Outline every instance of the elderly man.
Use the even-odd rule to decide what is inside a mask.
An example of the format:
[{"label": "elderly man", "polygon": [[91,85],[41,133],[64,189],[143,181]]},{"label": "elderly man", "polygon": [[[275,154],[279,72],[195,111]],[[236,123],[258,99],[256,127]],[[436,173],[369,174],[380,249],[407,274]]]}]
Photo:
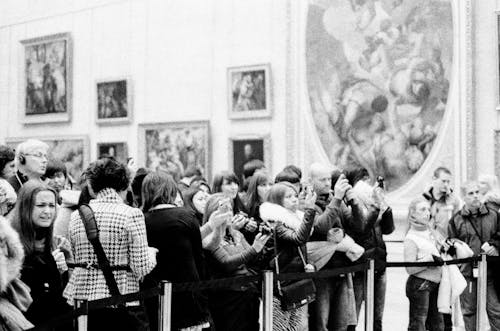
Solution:
[{"label": "elderly man", "polygon": [[8,181],[17,193],[23,184],[29,180],[36,180],[41,181],[44,175],[45,175],[48,159],[47,155],[49,147],[47,144],[39,140],[34,139],[30,139],[19,144],[16,149],[15,156],[15,160],[17,171],[13,176],[8,179]]},{"label": "elderly man", "polygon": [[[462,186],[461,191],[465,204],[463,208],[450,220],[448,227],[448,233],[450,238],[457,238],[467,243],[476,256],[482,252],[488,255],[497,256],[500,245],[500,218],[497,211],[487,208],[480,200],[479,184],[476,182],[467,182]],[[471,331],[475,330],[476,319],[477,285],[477,266],[471,266],[471,264],[464,264],[461,268],[462,273],[467,280],[468,286],[465,291],[461,294],[460,300],[466,331]],[[500,331],[500,302],[494,287],[494,278],[490,269],[488,269],[487,294],[487,299],[486,308],[491,328],[492,331]]]}]

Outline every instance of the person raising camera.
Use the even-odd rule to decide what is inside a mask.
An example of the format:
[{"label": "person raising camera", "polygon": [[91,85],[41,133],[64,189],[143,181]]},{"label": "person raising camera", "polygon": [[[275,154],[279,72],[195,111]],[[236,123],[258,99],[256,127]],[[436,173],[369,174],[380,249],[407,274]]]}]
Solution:
[{"label": "person raising camera", "polygon": [[[248,243],[242,233],[233,227],[232,208],[231,202],[225,193],[216,193],[208,199],[203,220],[207,222],[213,214],[227,215],[226,221],[216,230],[221,239],[218,246],[212,247],[208,258],[207,258],[211,276],[215,278],[224,278],[249,275],[255,274],[246,265],[260,254],[271,235],[270,231],[259,231],[256,235],[252,245]],[[255,283],[245,285],[231,285],[227,288],[214,291],[210,296],[209,305],[215,327],[219,331],[259,331],[259,291]]]}]

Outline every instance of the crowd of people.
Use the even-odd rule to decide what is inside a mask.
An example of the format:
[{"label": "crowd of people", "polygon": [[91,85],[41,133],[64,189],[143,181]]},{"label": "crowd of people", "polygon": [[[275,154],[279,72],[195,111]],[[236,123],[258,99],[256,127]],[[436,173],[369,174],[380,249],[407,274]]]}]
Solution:
[{"label": "crowd of people", "polygon": [[[272,270],[276,273],[307,272],[353,265],[373,258],[375,264],[374,330],[382,330],[386,285],[387,252],[383,237],[395,230],[392,210],[385,198],[383,180],[373,181],[365,168],[338,170],[325,164],[311,163],[306,177],[295,165],[287,166],[272,179],[263,164],[255,163],[253,169],[245,169],[244,183],[228,170],[217,173],[210,184],[197,169],[187,169],[179,182],[166,172],[155,172],[119,162],[105,154],[88,166],[78,183],[71,183],[63,162],[48,158],[49,148],[44,142],[30,139],[20,144],[15,151],[5,146],[0,147],[0,330],[24,330],[41,325],[71,310],[76,300],[94,300],[158,287],[161,281],[188,282],[258,274],[264,270]],[[404,243],[405,262],[435,261],[481,254],[497,255],[500,243],[499,190],[495,178],[489,175],[462,185],[460,199],[451,188],[451,171],[441,166],[435,171],[431,186],[409,204],[408,228]],[[276,282],[273,301],[273,330],[355,330],[365,294],[364,272],[324,278]],[[463,264],[458,272],[449,266],[409,267],[406,294],[410,304],[408,330],[450,330],[457,316],[463,316],[467,331],[475,330],[476,308],[477,265]],[[257,283],[229,284],[225,289],[174,292],[172,300],[172,330],[258,331],[260,327],[261,293]],[[89,313],[89,330],[158,330],[158,298],[152,298],[123,305],[94,310]],[[500,330],[500,305],[497,292],[500,288],[497,271],[495,267],[488,269],[487,312],[492,330]],[[73,330],[70,324],[57,326],[54,330]],[[440,293],[445,286],[452,294],[446,297]],[[461,277],[462,282],[450,281],[452,275]],[[461,313],[457,311],[459,294]]]}]

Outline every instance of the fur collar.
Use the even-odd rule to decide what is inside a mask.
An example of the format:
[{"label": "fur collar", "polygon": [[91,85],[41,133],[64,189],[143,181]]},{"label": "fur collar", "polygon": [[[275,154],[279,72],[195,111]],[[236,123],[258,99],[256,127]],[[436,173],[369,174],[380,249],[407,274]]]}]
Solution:
[{"label": "fur collar", "polygon": [[24,256],[24,251],[18,233],[13,229],[5,218],[0,217],[0,293],[2,293],[10,282],[18,277],[22,267]]},{"label": "fur collar", "polygon": [[304,216],[304,212],[297,210],[295,213],[279,205],[273,203],[265,202],[260,206],[260,216],[262,220],[267,221],[277,221],[282,223],[288,227],[297,231],[300,227],[302,223]]}]

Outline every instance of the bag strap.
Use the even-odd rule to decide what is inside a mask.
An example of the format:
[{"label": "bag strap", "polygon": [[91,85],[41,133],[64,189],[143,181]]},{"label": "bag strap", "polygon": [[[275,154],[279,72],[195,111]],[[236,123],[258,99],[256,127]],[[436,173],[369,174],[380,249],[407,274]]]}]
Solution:
[{"label": "bag strap", "polygon": [[304,267],[304,269],[307,265],[307,263],[303,255],[303,253],[300,246],[297,246],[298,252],[301,259],[303,263]]},{"label": "bag strap", "polygon": [[97,257],[99,267],[102,271],[107,285],[111,295],[113,296],[120,295],[120,291],[119,290],[113,273],[111,269],[109,261],[105,253],[99,238],[99,229],[98,229],[94,214],[90,206],[86,204],[79,206],[78,211],[85,227],[87,237],[94,249],[94,251]]}]

